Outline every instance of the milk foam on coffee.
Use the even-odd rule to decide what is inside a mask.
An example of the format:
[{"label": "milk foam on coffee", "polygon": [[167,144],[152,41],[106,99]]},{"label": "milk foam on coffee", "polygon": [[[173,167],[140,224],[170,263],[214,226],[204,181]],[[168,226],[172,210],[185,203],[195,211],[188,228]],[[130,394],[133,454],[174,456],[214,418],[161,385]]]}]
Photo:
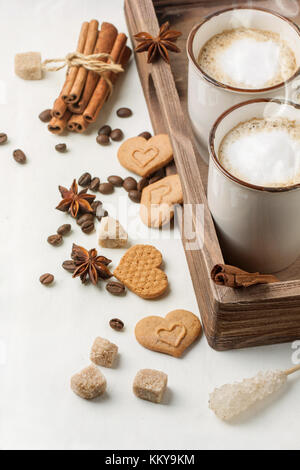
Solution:
[{"label": "milk foam on coffee", "polygon": [[219,34],[212,37],[202,48],[199,55],[199,64],[204,72],[221,83],[240,88],[249,88],[257,89],[270,87],[280,83],[288,79],[295,73],[297,66],[295,56],[293,52],[284,40],[281,39],[279,34],[270,31],[242,28],[236,28],[238,29],[226,30]]},{"label": "milk foam on coffee", "polygon": [[255,118],[239,124],[224,137],[220,145],[218,158],[220,162],[227,171],[241,180],[255,185],[269,187],[284,187],[300,183],[300,124],[285,118],[279,118],[257,119]]}]

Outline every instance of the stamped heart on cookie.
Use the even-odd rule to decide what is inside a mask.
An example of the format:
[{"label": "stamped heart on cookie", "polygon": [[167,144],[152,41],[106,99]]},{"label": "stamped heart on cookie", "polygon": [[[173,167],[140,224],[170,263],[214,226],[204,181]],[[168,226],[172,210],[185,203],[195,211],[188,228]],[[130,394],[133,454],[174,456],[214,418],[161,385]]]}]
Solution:
[{"label": "stamped heart on cookie", "polygon": [[150,162],[156,158],[159,152],[158,148],[153,147],[149,147],[151,148],[143,149],[136,149],[132,154],[133,159],[140,168],[142,168],[149,164]]},{"label": "stamped heart on cookie", "polygon": [[154,136],[148,140],[140,136],[127,139],[120,147],[118,151],[118,158],[122,166],[135,173],[143,177],[148,176],[169,163],[173,158],[173,152],[170,140],[167,134],[160,134],[155,136]]},{"label": "stamped heart on cookie", "polygon": [[156,248],[150,245],[134,245],[125,253],[113,274],[120,281],[129,289],[142,298],[149,299],[155,298],[163,294],[166,290],[168,286],[168,280],[166,274],[159,267],[162,262],[162,255]]},{"label": "stamped heart on cookie", "polygon": [[168,354],[176,357],[180,357],[186,348],[192,344],[200,334],[202,329],[200,321],[194,314],[186,310],[175,310],[168,313],[165,318],[157,316],[152,316],[146,317],[139,321],[135,328],[135,335],[138,342],[143,346],[151,350]]}]

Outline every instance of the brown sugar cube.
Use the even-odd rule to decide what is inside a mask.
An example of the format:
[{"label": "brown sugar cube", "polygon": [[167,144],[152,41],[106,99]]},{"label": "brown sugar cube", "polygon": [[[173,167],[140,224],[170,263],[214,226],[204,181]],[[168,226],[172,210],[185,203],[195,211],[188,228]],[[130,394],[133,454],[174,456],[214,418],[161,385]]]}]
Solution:
[{"label": "brown sugar cube", "polygon": [[97,337],[94,342],[91,351],[90,357],[91,361],[98,365],[105,367],[111,368],[112,367],[118,352],[118,347],[106,339],[99,337]]},{"label": "brown sugar cube", "polygon": [[136,396],[142,399],[157,403],[161,403],[167,384],[168,376],[163,372],[157,370],[147,369],[141,369],[137,374],[134,380],[133,385],[133,391]]},{"label": "brown sugar cube", "polygon": [[76,394],[85,399],[89,400],[97,397],[101,395],[105,392],[106,388],[106,379],[100,371],[95,365],[91,364],[91,365],[85,368],[71,378],[71,388]]},{"label": "brown sugar cube", "polygon": [[42,78],[41,55],[39,52],[29,52],[25,53],[17,53],[15,56],[15,71],[16,75],[25,80],[38,80]]}]

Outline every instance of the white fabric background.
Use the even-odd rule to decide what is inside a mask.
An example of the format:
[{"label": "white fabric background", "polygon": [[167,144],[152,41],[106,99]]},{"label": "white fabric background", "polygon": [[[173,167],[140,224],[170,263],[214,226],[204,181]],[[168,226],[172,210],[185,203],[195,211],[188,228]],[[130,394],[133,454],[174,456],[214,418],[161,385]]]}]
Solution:
[{"label": "white fabric background", "polygon": [[[110,104],[105,107],[97,124],[88,135],[52,136],[38,118],[39,112],[51,105],[62,84],[64,72],[49,74],[42,81],[26,82],[13,75],[13,59],[16,52],[35,50],[41,51],[43,59],[60,56],[74,49],[82,21],[94,18],[112,22],[122,31],[126,31],[122,0],[9,0],[0,0],[1,65],[0,80],[0,130],[9,134],[9,142],[0,148],[1,193],[0,230],[1,263],[0,288],[0,449],[162,449],[299,448],[299,429],[298,425],[300,380],[291,379],[286,391],[265,407],[259,406],[246,417],[231,424],[221,423],[208,408],[208,394],[215,386],[253,375],[260,369],[290,367],[292,351],[290,344],[221,353],[211,350],[204,337],[179,360],[143,349],[134,338],[134,326],[139,319],[150,314],[163,315],[175,308],[189,309],[199,314],[182,246],[179,240],[150,240],[162,251],[170,284],[170,293],[159,301],[145,301],[128,292],[125,298],[117,298],[108,294],[104,287],[83,286],[60,267],[62,261],[68,258],[73,241],[89,248],[96,246],[96,235],[84,235],[72,220],[73,231],[59,248],[53,248],[45,240],[62,223],[71,221],[69,217],[54,209],[59,200],[58,184],[69,185],[86,170],[104,179],[111,174],[127,175],[116,159],[117,142],[106,148],[95,143],[96,128],[104,123],[123,128],[127,138],[151,129],[146,106],[134,62],[118,86]],[[108,381],[107,395],[95,402],[87,402],[74,395],[69,386],[70,376],[89,363],[88,355],[92,343],[97,334],[119,344],[120,359],[115,369],[102,369]],[[137,399],[131,389],[136,370],[147,367],[160,369],[169,374],[169,387],[164,404],[157,405]],[[28,164],[22,166],[15,163],[11,155],[14,148],[22,148],[28,156]],[[43,272],[52,272],[56,278],[55,286],[46,289],[37,280]],[[121,334],[108,327],[108,321],[116,316],[124,320],[127,329]],[[131,106],[134,116],[123,121],[114,114],[119,106]],[[102,200],[112,213],[108,203],[118,205],[118,198],[124,194],[120,188],[111,196],[101,196]],[[70,151],[66,154],[59,154],[53,149],[57,142],[66,142]],[[105,250],[116,266],[122,251]]]}]

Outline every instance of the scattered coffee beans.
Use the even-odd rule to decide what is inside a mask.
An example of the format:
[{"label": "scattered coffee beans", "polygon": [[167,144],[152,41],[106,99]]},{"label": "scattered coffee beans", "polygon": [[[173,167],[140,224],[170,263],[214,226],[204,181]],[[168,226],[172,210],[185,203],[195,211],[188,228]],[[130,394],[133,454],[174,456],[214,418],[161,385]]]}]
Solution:
[{"label": "scattered coffee beans", "polygon": [[39,118],[42,122],[46,123],[50,121],[52,117],[52,114],[51,109],[47,109],[43,111],[39,114]]},{"label": "scattered coffee beans", "polygon": [[98,221],[101,221],[102,217],[104,217],[108,216],[108,212],[102,207],[102,204],[101,206],[99,205],[96,210],[96,217]]},{"label": "scattered coffee beans", "polygon": [[109,325],[115,330],[120,331],[124,328],[124,324],[120,319],[116,318],[110,320]]},{"label": "scattered coffee beans", "polygon": [[125,118],[129,117],[133,114],[132,113],[131,109],[124,107],[117,109],[117,113],[118,117]]},{"label": "scattered coffee beans", "polygon": [[121,282],[113,281],[109,281],[108,283],[107,281],[106,287],[107,291],[115,295],[120,295],[125,293],[125,287]]},{"label": "scattered coffee beans", "polygon": [[134,202],[137,203],[139,203],[141,199],[141,192],[137,190],[130,190],[128,193],[129,198]]},{"label": "scattered coffee beans", "polygon": [[142,191],[149,183],[148,179],[144,177],[138,182],[137,187],[138,191]]},{"label": "scattered coffee beans", "polygon": [[89,186],[89,189],[94,192],[98,191],[100,183],[100,179],[98,177],[94,177],[94,179],[93,177]]},{"label": "scattered coffee beans", "polygon": [[124,135],[123,134],[122,130],[120,129],[115,129],[111,132],[110,137],[113,141],[120,141],[122,140]]},{"label": "scattered coffee beans", "polygon": [[150,133],[146,131],[145,131],[141,133],[137,136],[140,136],[146,139],[147,140],[148,140],[152,137],[151,133]]},{"label": "scattered coffee beans", "polygon": [[91,233],[94,230],[95,226],[94,228],[94,224],[93,222],[88,220],[89,221],[86,221],[81,224],[81,228],[83,232],[87,234]]},{"label": "scattered coffee beans", "polygon": [[75,263],[71,260],[67,260],[62,263],[62,267],[69,272],[72,273],[74,272],[76,268]]},{"label": "scattered coffee beans", "polygon": [[7,142],[7,134],[3,133],[0,133],[0,144],[3,144]]},{"label": "scattered coffee beans", "polygon": [[110,136],[111,130],[112,130],[110,126],[109,125],[105,125],[101,127],[98,131],[98,135],[105,135]]},{"label": "scattered coffee beans", "polygon": [[98,144],[103,145],[108,145],[110,143],[109,136],[105,134],[101,134],[97,136],[96,140]]},{"label": "scattered coffee beans", "polygon": [[86,172],[81,175],[81,176],[78,180],[78,184],[83,187],[88,187],[90,185],[91,181],[91,174],[87,172]]},{"label": "scattered coffee beans", "polygon": [[26,156],[22,150],[18,149],[17,149],[13,151],[13,157],[17,163],[24,164],[26,161]]},{"label": "scattered coffee beans", "polygon": [[63,236],[69,233],[71,229],[71,225],[69,224],[64,224],[60,226],[57,230],[57,232],[58,234]]},{"label": "scattered coffee beans", "polygon": [[58,152],[62,153],[66,152],[67,148],[66,144],[65,143],[61,143],[56,145],[55,144],[55,148]]},{"label": "scattered coffee beans", "polygon": [[132,177],[127,177],[126,179],[125,177],[123,184],[123,188],[128,192],[132,190],[136,190],[137,188],[137,181]]},{"label": "scattered coffee beans", "polygon": [[109,182],[105,182],[107,183],[101,183],[99,187],[99,192],[103,194],[111,194],[113,192],[114,188],[114,186]]},{"label": "scattered coffee beans", "polygon": [[88,213],[81,215],[77,220],[77,224],[81,226],[84,223],[90,221],[88,222],[93,222],[94,220],[94,214],[90,213]]},{"label": "scattered coffee beans", "polygon": [[62,242],[63,240],[62,235],[58,234],[54,234],[56,235],[52,235],[47,238],[48,243],[54,246],[59,246]]},{"label": "scattered coffee beans", "polygon": [[122,187],[123,183],[123,179],[120,176],[114,175],[108,177],[108,180],[113,186],[118,187]]},{"label": "scattered coffee beans", "polygon": [[46,286],[51,284],[54,280],[54,276],[53,275],[49,273],[44,273],[46,274],[41,275],[39,279],[41,283],[41,284],[46,285]]}]

